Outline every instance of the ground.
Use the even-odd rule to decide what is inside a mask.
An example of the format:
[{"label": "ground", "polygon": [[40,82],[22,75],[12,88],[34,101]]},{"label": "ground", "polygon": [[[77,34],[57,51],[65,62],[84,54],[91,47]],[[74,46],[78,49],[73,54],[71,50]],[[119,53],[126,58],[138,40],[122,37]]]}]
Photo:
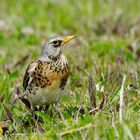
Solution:
[{"label": "ground", "polygon": [[[132,139],[130,140],[139,139],[140,135],[140,49],[140,1],[136,0],[83,0],[79,1],[69,0],[52,0],[48,1],[44,0],[35,0],[31,1],[27,0],[1,0],[0,9],[1,9],[0,16],[0,98],[1,102],[0,107],[0,133],[2,138],[21,139],[25,138],[30,139],[90,139],[104,139],[111,140],[118,139],[122,140]],[[52,105],[47,112],[39,111],[35,113],[42,118],[43,122],[38,122],[33,119],[28,109],[18,100],[13,102],[14,96],[23,90],[22,83],[23,77],[28,64],[32,61],[37,58],[40,53],[41,48],[48,38],[61,35],[77,35],[76,39],[65,47],[65,53],[71,65],[71,75],[68,81],[65,95],[60,101],[61,105],[58,111]],[[121,107],[120,97],[124,98]],[[94,109],[92,114],[90,111]],[[3,124],[5,120],[7,124]],[[96,103],[94,98],[96,96]]]}]

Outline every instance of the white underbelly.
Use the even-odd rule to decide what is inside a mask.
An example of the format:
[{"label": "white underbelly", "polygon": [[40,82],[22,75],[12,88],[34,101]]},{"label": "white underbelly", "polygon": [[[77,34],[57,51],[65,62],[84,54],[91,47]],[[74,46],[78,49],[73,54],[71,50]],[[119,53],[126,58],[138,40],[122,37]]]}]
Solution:
[{"label": "white underbelly", "polygon": [[37,91],[36,94],[30,94],[29,96],[29,100],[32,105],[36,105],[40,106],[45,105],[49,105],[58,101],[63,95],[64,91],[63,91],[60,89],[55,90],[51,91],[45,90],[46,89],[41,89]]}]

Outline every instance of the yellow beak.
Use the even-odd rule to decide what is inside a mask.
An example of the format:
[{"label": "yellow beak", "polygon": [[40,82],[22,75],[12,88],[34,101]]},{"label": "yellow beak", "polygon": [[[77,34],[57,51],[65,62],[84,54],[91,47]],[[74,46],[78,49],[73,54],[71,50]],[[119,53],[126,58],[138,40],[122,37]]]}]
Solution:
[{"label": "yellow beak", "polygon": [[74,36],[68,36],[62,41],[62,45],[66,44],[67,43],[73,39],[74,38],[76,37]]}]

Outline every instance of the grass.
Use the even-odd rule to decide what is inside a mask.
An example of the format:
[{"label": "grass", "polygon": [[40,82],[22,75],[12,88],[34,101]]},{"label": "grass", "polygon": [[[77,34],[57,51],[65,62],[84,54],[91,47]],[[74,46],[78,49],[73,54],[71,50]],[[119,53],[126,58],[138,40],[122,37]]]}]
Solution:
[{"label": "grass", "polygon": [[[107,139],[111,140],[118,139],[122,140],[132,139],[139,139],[140,135],[140,113],[140,67],[140,48],[139,16],[140,2],[137,0],[116,0],[88,0],[75,1],[73,0],[63,1],[52,0],[47,2],[44,0],[36,1],[18,0],[1,0],[0,9],[1,9],[0,16],[0,98],[1,102],[0,107],[0,112],[1,128],[4,129],[2,124],[4,120],[8,120],[11,115],[11,121],[8,121],[6,127],[7,131],[1,136],[5,139],[90,139]],[[67,84],[66,96],[61,99],[61,105],[59,113],[55,110],[54,106],[51,106],[47,112],[40,111],[36,113],[43,119],[43,123],[39,123],[34,120],[25,106],[19,101],[13,104],[11,103],[17,91],[17,86],[22,91],[22,79],[27,66],[31,61],[38,57],[41,50],[41,46],[45,43],[48,38],[58,35],[73,35],[73,34],[77,36],[77,40],[65,47],[65,53],[71,65],[71,69],[72,73]],[[97,111],[92,115],[88,112],[91,105],[88,93],[88,85],[90,75],[98,86],[99,84],[99,90],[96,91],[96,102],[97,106],[100,106],[102,99],[102,94],[106,97],[102,108]],[[126,75],[126,79],[123,96],[124,96],[122,110],[122,123],[119,119],[120,90],[122,86],[123,76]]]}]

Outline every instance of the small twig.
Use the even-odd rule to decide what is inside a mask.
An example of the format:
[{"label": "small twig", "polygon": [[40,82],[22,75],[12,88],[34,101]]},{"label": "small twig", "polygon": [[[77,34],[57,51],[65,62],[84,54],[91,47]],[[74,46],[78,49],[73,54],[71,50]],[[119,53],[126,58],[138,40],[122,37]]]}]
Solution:
[{"label": "small twig", "polygon": [[89,113],[94,113],[92,112],[100,111],[98,110],[100,109],[98,105],[96,108],[90,110]]},{"label": "small twig", "polygon": [[46,131],[45,130],[37,121],[37,126],[36,126],[39,132],[42,134]]},{"label": "small twig", "polygon": [[76,117],[76,121],[75,119],[76,125],[78,122],[79,114],[82,107],[83,102],[82,104],[81,102],[81,106],[80,104]]},{"label": "small twig", "polygon": [[28,95],[26,91],[21,92],[23,93],[17,94],[16,93],[14,100],[13,98],[12,104],[16,102],[18,99],[22,98],[27,95]]},{"label": "small twig", "polygon": [[27,110],[28,108],[30,112],[32,109],[31,110],[31,106],[30,102],[25,98],[21,97],[18,99],[20,99],[23,104],[24,102],[24,104],[27,108]]},{"label": "small twig", "polygon": [[130,131],[129,127],[126,126],[128,125],[124,125],[124,129],[125,129],[130,139],[130,140],[134,140],[135,139],[132,132]]},{"label": "small twig", "polygon": [[123,97],[125,85],[126,75],[124,75],[121,88],[120,91],[120,107],[119,114],[120,122],[122,123],[123,120],[122,115],[123,101]]},{"label": "small twig", "polygon": [[101,110],[103,108],[106,102],[106,97],[104,93],[102,91],[102,100],[99,107]]},{"label": "small twig", "polygon": [[55,108],[56,110],[59,114],[61,119],[66,126],[67,123],[61,111],[60,112],[60,108],[59,106],[58,108],[59,104],[56,104]]},{"label": "small twig", "polygon": [[115,120],[114,113],[112,113],[113,117],[112,115],[112,125],[115,131],[116,136],[118,139],[119,136],[117,128],[116,130]]},{"label": "small twig", "polygon": [[89,96],[92,108],[96,108],[96,88],[95,83],[92,77],[90,76],[89,78],[88,91]]},{"label": "small twig", "polygon": [[13,122],[13,116],[10,110],[4,105],[3,104],[4,110],[8,118],[11,122],[12,124]]},{"label": "small twig", "polygon": [[71,129],[64,132],[60,133],[60,136],[62,136],[76,132],[86,129],[93,128],[95,126],[91,123],[90,123],[86,125],[75,129]]}]

